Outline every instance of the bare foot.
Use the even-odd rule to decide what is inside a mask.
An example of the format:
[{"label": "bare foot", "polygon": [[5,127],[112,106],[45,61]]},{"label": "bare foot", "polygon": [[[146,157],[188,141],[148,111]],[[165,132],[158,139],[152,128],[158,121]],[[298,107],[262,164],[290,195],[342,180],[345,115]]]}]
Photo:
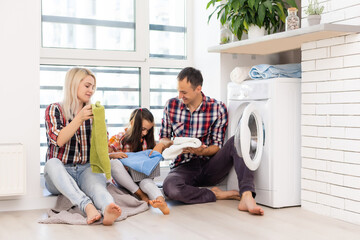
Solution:
[{"label": "bare foot", "polygon": [[212,187],[214,188],[210,189],[215,195],[217,200],[226,200],[231,199],[236,200],[240,200],[240,196],[238,191],[234,190],[224,191],[217,187]]},{"label": "bare foot", "polygon": [[85,210],[87,217],[87,224],[91,224],[97,221],[101,218],[101,215],[92,203],[88,204],[85,208]]},{"label": "bare foot", "polygon": [[121,215],[121,208],[114,203],[110,203],[106,208],[104,214],[103,225],[109,226],[113,224],[116,219]]},{"label": "bare foot", "polygon": [[161,197],[158,197],[154,200],[149,200],[150,205],[155,208],[159,208],[162,212],[164,215],[168,215],[170,213],[170,209],[169,209],[165,200],[164,197],[160,196]]},{"label": "bare foot", "polygon": [[264,211],[261,207],[257,205],[255,200],[253,197],[251,192],[249,191],[247,191],[242,194],[242,195],[238,208],[241,211],[247,211],[252,214],[259,215],[264,215]]},{"label": "bare foot", "polygon": [[139,188],[135,193],[135,195],[141,199],[141,200],[146,202],[149,203],[149,199],[147,195],[148,194],[146,194]]}]

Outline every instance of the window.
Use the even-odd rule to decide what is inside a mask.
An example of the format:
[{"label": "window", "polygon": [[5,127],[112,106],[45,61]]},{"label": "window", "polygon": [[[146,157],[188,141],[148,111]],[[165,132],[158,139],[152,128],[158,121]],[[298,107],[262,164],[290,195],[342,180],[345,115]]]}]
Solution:
[{"label": "window", "polygon": [[155,116],[155,134],[157,141],[161,123],[162,113],[164,105],[168,99],[177,95],[177,85],[176,76],[183,67],[191,66],[189,51],[190,42],[189,27],[185,24],[190,21],[188,0],[110,0],[106,1],[94,0],[42,0],[42,41],[40,75],[40,143],[41,155],[40,170],[42,174],[47,149],[44,119],[44,111],[50,103],[62,101],[62,88],[66,72],[70,68],[76,66],[83,66],[92,70],[97,77],[97,89],[91,102],[100,101],[105,107],[106,121],[110,137],[124,129],[128,122],[131,111],[137,107],[148,107]]}]

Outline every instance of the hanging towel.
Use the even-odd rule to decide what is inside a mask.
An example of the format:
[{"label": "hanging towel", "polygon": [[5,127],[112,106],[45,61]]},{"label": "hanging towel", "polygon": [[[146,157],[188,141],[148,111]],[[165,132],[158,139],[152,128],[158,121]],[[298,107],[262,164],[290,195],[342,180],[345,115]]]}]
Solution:
[{"label": "hanging towel", "polygon": [[239,84],[245,80],[248,79],[250,79],[249,74],[249,70],[250,72],[251,67],[235,67],[230,74],[230,78],[232,82],[239,83]]},{"label": "hanging towel", "polygon": [[301,64],[290,64],[274,65],[262,64],[253,66],[250,71],[249,74],[252,79],[260,79],[277,78],[281,77],[288,78],[301,78]]},{"label": "hanging towel", "polygon": [[173,141],[173,145],[172,145],[168,148],[164,150],[162,154],[164,159],[167,160],[171,160],[175,159],[178,155],[182,153],[183,149],[189,147],[193,148],[197,148],[201,146],[202,144],[200,140],[196,138],[184,137],[176,137]]},{"label": "hanging towel", "polygon": [[138,172],[143,173],[148,176],[149,176],[158,165],[161,160],[163,159],[162,155],[158,152],[157,151],[153,151],[152,155],[150,157],[149,154],[153,150],[149,149],[148,150],[137,152],[126,152],[127,158],[118,159],[124,164],[122,165],[124,165]]},{"label": "hanging towel", "polygon": [[92,131],[91,136],[90,159],[90,163],[93,173],[105,173],[105,175],[108,180],[111,179],[111,167],[110,160],[108,154],[108,148],[107,133],[105,121],[105,113],[104,106],[100,105],[99,100],[94,104],[96,105],[92,104],[92,110],[94,119],[93,120]]}]

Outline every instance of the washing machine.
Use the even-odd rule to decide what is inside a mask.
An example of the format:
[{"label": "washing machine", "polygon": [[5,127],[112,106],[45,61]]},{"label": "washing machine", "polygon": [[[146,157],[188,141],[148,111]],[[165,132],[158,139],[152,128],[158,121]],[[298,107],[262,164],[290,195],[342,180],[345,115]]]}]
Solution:
[{"label": "washing machine", "polygon": [[[300,145],[300,109],[301,105],[300,84],[300,79],[296,78],[273,78],[264,80],[248,80],[239,84],[231,82],[228,85],[228,103],[229,123],[226,137],[228,138],[235,135],[235,144],[238,154],[242,156],[248,168],[254,171],[255,177],[254,181],[256,192],[256,199],[257,203],[274,208],[279,208],[300,205],[300,174],[301,168]],[[235,171],[232,169],[229,174],[227,181],[227,190],[239,189]]]}]

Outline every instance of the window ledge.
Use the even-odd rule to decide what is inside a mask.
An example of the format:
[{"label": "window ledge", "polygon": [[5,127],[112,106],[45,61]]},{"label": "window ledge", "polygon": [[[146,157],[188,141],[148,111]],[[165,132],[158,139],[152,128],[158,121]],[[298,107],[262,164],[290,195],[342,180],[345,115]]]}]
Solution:
[{"label": "window ledge", "polygon": [[348,25],[332,24],[326,23],[284,32],[267,35],[256,39],[249,39],[225,44],[208,48],[208,52],[223,53],[248,54],[266,55],[301,48],[301,44],[303,43],[336,37],[350,34],[360,32],[360,26]]}]

